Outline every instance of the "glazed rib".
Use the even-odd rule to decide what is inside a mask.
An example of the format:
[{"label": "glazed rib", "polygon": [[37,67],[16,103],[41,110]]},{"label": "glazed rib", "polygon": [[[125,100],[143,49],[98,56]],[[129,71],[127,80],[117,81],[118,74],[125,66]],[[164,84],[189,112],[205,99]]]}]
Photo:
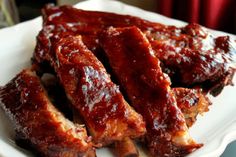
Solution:
[{"label": "glazed rib", "polygon": [[[24,70],[19,74],[5,86],[0,88],[0,105],[7,115],[11,120],[14,126],[18,140],[22,140],[29,141],[32,146],[43,156],[54,157],[85,157],[87,153],[92,149],[91,139],[87,135],[85,128],[79,125],[75,125],[64,117],[51,103],[48,98],[42,86],[41,86],[39,78],[30,70]],[[88,157],[95,156],[94,152],[93,155]]]},{"label": "glazed rib", "polygon": [[[212,104],[206,95],[202,90],[198,88],[194,89],[186,88],[172,88],[172,90],[175,96],[177,103],[178,108],[180,108],[182,112],[183,113],[188,127],[190,127],[194,124],[197,119],[196,119],[199,114],[201,115],[205,112],[209,111],[208,107]],[[66,116],[70,118],[72,114],[73,115],[70,110],[72,105],[67,100],[65,93],[63,92],[64,90],[60,85],[55,77],[56,76],[45,74],[46,77],[43,76],[41,79],[45,80],[46,83],[43,84],[52,100],[51,100],[57,108],[61,109]],[[50,78],[47,80],[43,78],[45,78]],[[122,145],[122,142],[120,142],[120,145]]]},{"label": "glazed rib", "polygon": [[164,74],[161,69],[159,60],[155,56],[150,44],[146,38],[138,28],[134,27],[130,27],[128,28],[109,28],[105,33],[101,35],[100,42],[108,58],[111,67],[116,76],[117,79],[127,95],[132,105],[144,118],[147,128],[146,140],[152,156],[158,157],[167,156],[183,156],[202,146],[195,143],[189,135],[185,120],[183,114],[177,107],[175,98],[170,87],[170,81],[167,75]]},{"label": "glazed rib", "polygon": [[154,32],[150,33],[146,32],[146,34],[150,41],[152,46],[155,51],[155,55],[160,59],[163,65],[162,70],[170,76],[174,86],[191,87],[196,86],[200,86],[204,88],[206,92],[209,91],[213,96],[217,96],[222,90],[224,86],[232,84],[233,75],[235,71],[236,65],[236,60],[235,55],[236,53],[235,44],[233,44],[228,36],[213,38],[213,36],[207,32],[204,28],[197,24],[190,24],[182,28],[171,27],[162,32]]},{"label": "glazed rib", "polygon": [[89,51],[83,43],[81,37],[77,36],[78,37],[69,37],[63,38],[58,42],[53,43],[53,49],[52,53],[47,55],[46,61],[48,61],[54,69],[61,83],[64,88],[68,98],[75,109],[77,109],[85,122],[88,129],[93,138],[93,142],[98,146],[102,146],[127,137],[135,138],[145,134],[145,124],[143,121],[142,116],[136,113],[128,104],[124,99],[117,86],[112,82],[104,67],[91,51]]},{"label": "glazed rib", "polygon": [[143,20],[139,18],[131,16],[100,12],[79,10],[68,6],[56,7],[48,6],[43,10],[44,28],[39,34],[35,58],[40,54],[42,55],[47,54],[50,48],[51,42],[56,41],[62,37],[70,35],[82,35],[85,44],[101,61],[104,55],[99,45],[98,35],[99,35],[101,31],[111,26],[116,27],[136,26],[147,36],[152,46],[156,56],[160,59],[163,71],[169,75],[173,83],[173,86],[179,86],[190,87],[200,85],[207,91],[210,91],[214,96],[218,95],[225,85],[228,85],[232,83],[232,79],[235,69],[235,47],[228,37],[222,37],[214,38],[202,27],[196,24],[190,24],[184,27],[180,28],[173,26],[168,26]]},{"label": "glazed rib", "polygon": [[[60,108],[66,116],[74,120],[72,121],[77,124],[83,124],[83,122],[80,115],[76,109],[71,108],[72,105],[70,103],[66,97],[64,90],[59,83],[57,78],[54,76],[50,74],[44,74],[41,79],[43,84],[45,88],[46,89],[51,101],[53,102],[53,104],[57,106],[57,108],[61,107]],[[117,155],[115,156],[120,157],[139,157],[139,154],[135,144],[133,140],[127,137],[127,138],[124,139],[120,141],[116,141],[114,145],[114,148]]]},{"label": "glazed rib", "polygon": [[208,98],[205,93],[203,93],[201,89],[197,89],[179,88],[173,88],[172,91],[176,98],[178,108],[180,108],[184,116],[188,127],[191,127],[196,121],[197,115],[202,114],[205,112],[209,111],[209,108],[208,108],[211,104],[210,100]]}]

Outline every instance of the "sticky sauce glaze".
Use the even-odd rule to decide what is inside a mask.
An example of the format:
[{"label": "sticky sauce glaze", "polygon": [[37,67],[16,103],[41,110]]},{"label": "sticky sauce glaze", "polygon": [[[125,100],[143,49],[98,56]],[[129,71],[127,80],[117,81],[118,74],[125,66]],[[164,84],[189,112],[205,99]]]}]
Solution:
[{"label": "sticky sauce glaze", "polygon": [[149,38],[157,57],[161,60],[162,64],[162,68],[171,78],[174,85],[179,86],[187,86],[207,82],[213,86],[220,82],[219,80],[223,78],[228,74],[232,72],[229,72],[236,67],[235,60],[236,62],[235,54],[236,52],[232,45],[230,45],[230,40],[228,36],[214,38],[202,27],[196,24],[190,24],[183,28],[169,27],[169,29],[162,30],[158,32],[145,32]]},{"label": "sticky sauce glaze", "polygon": [[[82,35],[84,44],[101,60],[103,60],[104,55],[103,51],[99,45],[98,37],[103,30],[111,26],[118,27],[137,26],[148,38],[156,55],[160,60],[163,71],[169,75],[172,81],[174,86],[187,86],[200,85],[207,90],[212,90],[217,95],[225,85],[231,84],[232,77],[235,70],[236,53],[236,49],[232,42],[229,39],[229,37],[223,37],[213,38],[204,28],[197,24],[190,24],[180,28],[173,26],[168,26],[157,23],[153,23],[136,17],[125,15],[121,15],[110,13],[91,11],[85,11],[73,8],[69,6],[55,7],[49,6],[44,9],[43,13],[45,30],[38,37],[38,41],[35,58],[37,58],[37,53],[46,54],[50,47],[46,48],[44,45],[49,43],[54,39],[70,35]],[[49,34],[55,34],[50,40],[46,37]],[[52,27],[50,26],[56,27],[48,32],[47,26]]]},{"label": "sticky sauce glaze", "polygon": [[146,137],[148,146],[151,152],[152,156],[158,157],[165,156],[183,156],[187,154],[200,146],[194,142],[189,136],[183,115],[176,105],[176,101],[174,96],[170,89],[170,81],[166,75],[162,72],[159,60],[154,55],[149,42],[137,27],[130,27],[128,28],[110,28],[107,32],[102,35],[100,40],[109,60],[109,62],[120,84],[124,89],[131,103],[138,112],[142,114],[147,124],[147,132]]},{"label": "sticky sauce glaze", "polygon": [[0,89],[0,103],[5,112],[12,122],[16,133],[16,140],[23,140],[39,152],[43,156],[53,157],[58,156],[58,157],[69,156],[84,156],[88,150],[92,148],[91,141],[88,137],[85,128],[80,126],[76,126],[71,122],[66,119],[50,102],[47,96],[40,83],[39,78],[35,74],[35,73],[29,70],[24,70],[6,85]]},{"label": "sticky sauce glaze", "polygon": [[105,69],[99,60],[94,55],[83,43],[81,37],[77,36],[78,37],[69,37],[61,39],[55,46],[56,61],[52,63],[59,78],[73,106],[79,110],[93,137],[95,143],[101,142],[102,144],[114,140],[119,140],[125,137],[133,136],[134,137],[142,135],[145,131],[145,125],[141,116],[136,113],[133,109],[131,109],[123,97],[118,87],[111,80]]}]

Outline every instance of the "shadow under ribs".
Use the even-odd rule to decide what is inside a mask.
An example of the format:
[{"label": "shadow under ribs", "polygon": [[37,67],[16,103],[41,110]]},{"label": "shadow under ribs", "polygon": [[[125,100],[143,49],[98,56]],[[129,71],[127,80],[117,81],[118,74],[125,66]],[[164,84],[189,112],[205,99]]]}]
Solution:
[{"label": "shadow under ribs", "polygon": [[55,6],[48,6],[43,9],[43,30],[39,33],[35,57],[37,61],[37,55],[43,55],[49,51],[51,46],[51,42],[56,41],[63,37],[70,35],[82,35],[84,44],[101,60],[102,60],[104,54],[99,45],[98,37],[101,31],[111,26],[116,27],[136,26],[146,35],[151,44],[156,55],[160,61],[163,71],[168,74],[176,87],[190,87],[199,85],[207,91],[209,91],[215,96],[219,94],[225,85],[228,85],[232,83],[231,81],[235,70],[235,57],[236,50],[234,45],[227,36],[215,38],[202,27],[197,24],[191,24],[181,27],[169,26],[148,21],[132,16],[93,11],[86,11],[73,8],[69,6],[53,7]]},{"label": "shadow under ribs", "polygon": [[53,50],[48,54],[46,58],[40,58],[42,62],[45,60],[49,62],[54,69],[61,83],[65,90],[67,96],[74,108],[78,110],[93,138],[95,145],[99,147],[111,143],[115,141],[124,139],[126,137],[136,138],[144,134],[146,130],[145,128],[145,124],[141,116],[132,109],[124,99],[117,86],[111,81],[110,77],[101,63],[88,48],[84,45],[80,36],[70,37],[63,38],[58,42],[53,42]]},{"label": "shadow under ribs", "polygon": [[64,117],[51,103],[47,96],[46,92],[41,85],[39,78],[30,70],[24,70],[20,73],[6,85],[4,87],[0,87],[0,104],[6,114],[11,120],[14,126],[16,133],[17,140],[21,140],[28,141],[30,145],[38,151],[42,156],[55,157],[95,157],[94,151],[92,154],[87,155],[87,153],[91,153],[92,147],[91,138],[87,136],[85,128],[79,125],[75,125]]},{"label": "shadow under ribs", "polygon": [[183,115],[179,108],[177,107],[175,98],[170,86],[170,81],[167,75],[162,72],[160,65],[160,61],[156,58],[149,42],[139,29],[135,27],[130,27],[128,28],[109,28],[106,32],[101,35],[101,43],[108,58],[110,64],[120,84],[126,93],[132,105],[143,117],[146,123],[147,129],[146,138],[148,146],[152,155],[156,157],[169,156],[183,156],[202,146],[200,144],[196,144],[189,135],[185,120]]}]

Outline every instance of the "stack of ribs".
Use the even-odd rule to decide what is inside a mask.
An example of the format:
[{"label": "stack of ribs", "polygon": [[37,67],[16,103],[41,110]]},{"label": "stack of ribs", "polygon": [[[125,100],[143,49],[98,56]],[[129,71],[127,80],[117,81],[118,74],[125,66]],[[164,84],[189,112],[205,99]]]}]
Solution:
[{"label": "stack of ribs", "polygon": [[[232,79],[236,68],[235,47],[228,36],[214,38],[206,29],[196,24],[189,24],[184,27],[167,26],[159,23],[154,23],[132,16],[101,12],[80,10],[69,6],[57,6],[47,5],[43,10],[43,27],[37,37],[37,42],[32,60],[32,67],[21,72],[5,86],[0,88],[0,98],[1,106],[13,123],[16,133],[16,139],[25,142],[36,150],[41,156],[58,157],[64,156],[73,157],[77,156],[86,157],[97,156],[94,149],[113,144],[118,151],[118,157],[138,156],[134,147],[133,139],[138,139],[147,146],[150,157],[182,157],[201,147],[203,144],[196,143],[189,134],[188,130],[196,121],[197,116],[209,110],[208,108],[211,103],[207,96],[208,93],[217,96],[226,85],[232,85]],[[63,96],[52,96],[42,79],[45,74],[49,74],[55,77]],[[65,108],[70,109],[69,115]]]}]

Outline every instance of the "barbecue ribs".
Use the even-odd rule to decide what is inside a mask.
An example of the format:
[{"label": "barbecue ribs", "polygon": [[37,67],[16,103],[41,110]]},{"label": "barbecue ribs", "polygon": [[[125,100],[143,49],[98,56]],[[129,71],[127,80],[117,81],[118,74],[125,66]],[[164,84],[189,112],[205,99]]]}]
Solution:
[{"label": "barbecue ribs", "polygon": [[225,85],[231,84],[232,79],[235,69],[235,57],[236,50],[228,37],[220,37],[214,38],[202,27],[196,24],[190,24],[184,27],[180,28],[173,26],[168,26],[157,23],[150,22],[136,17],[125,15],[92,11],[86,11],[73,8],[69,6],[53,7],[55,6],[46,6],[43,11],[43,17],[44,27],[38,36],[38,40],[36,48],[36,61],[38,52],[41,56],[47,54],[51,47],[51,43],[58,40],[63,37],[70,35],[82,35],[84,44],[102,61],[103,59],[104,53],[99,44],[98,37],[101,31],[111,26],[118,27],[137,26],[146,35],[152,46],[155,54],[160,60],[163,71],[169,75],[175,87],[187,87],[200,86],[206,90],[204,91],[209,91],[215,96],[219,94]]},{"label": "barbecue ribs", "polygon": [[127,137],[139,137],[145,133],[145,125],[141,116],[132,109],[124,99],[118,88],[110,79],[110,77],[101,63],[85,45],[84,45],[80,36],[72,37],[74,36],[68,36],[70,37],[63,38],[59,41],[53,43],[51,52],[44,57],[39,58],[41,62],[48,61],[54,69],[60,81],[66,92],[67,96],[74,108],[78,110],[86,124],[93,138],[93,142],[98,146],[102,146]]},{"label": "barbecue ribs", "polygon": [[[188,127],[192,126],[198,114],[208,111],[208,107],[211,103],[206,96],[208,92],[215,96],[219,94],[224,86],[232,84],[232,80],[236,67],[235,47],[227,36],[215,38],[202,27],[196,24],[189,24],[184,27],[167,26],[159,23],[154,23],[132,16],[92,11],[85,11],[66,6],[56,7],[48,4],[43,10],[43,27],[38,36],[35,51],[32,59],[33,63],[33,68],[39,76],[47,72],[55,75],[60,84],[59,89],[63,97],[56,107],[52,105],[58,102],[57,96],[50,98],[51,93],[46,93],[39,79],[32,70],[24,70],[5,86],[0,88],[0,98],[1,106],[12,121],[19,139],[27,141],[43,156],[57,157],[62,156],[75,156],[92,157],[96,155],[92,146],[100,147],[115,142],[121,154],[125,155],[126,147],[133,150],[128,150],[129,154],[138,155],[130,138],[144,137],[152,156],[157,157],[164,156],[183,157],[203,145],[195,143],[188,133]],[[74,118],[75,123],[85,123],[88,130],[92,137],[88,137],[85,128],[78,124],[74,124],[65,118],[60,109],[69,118]],[[118,82],[125,97],[132,106],[131,108],[126,101],[120,91],[119,87],[111,81]],[[50,84],[47,88],[51,90]],[[50,99],[55,102],[51,104]]]},{"label": "barbecue ribs", "polygon": [[143,116],[146,123],[147,131],[146,138],[148,146],[152,155],[156,157],[169,156],[183,156],[191,152],[195,149],[200,147],[202,144],[196,144],[189,135],[184,116],[177,106],[175,97],[170,87],[170,81],[167,75],[162,72],[159,61],[155,56],[150,44],[147,39],[137,27],[130,27],[128,28],[109,28],[103,35],[102,33],[100,41],[108,58],[110,65],[118,80],[120,85],[121,85],[129,99],[133,107]]},{"label": "barbecue ribs", "polygon": [[36,149],[42,156],[53,157],[91,157],[95,156],[92,147],[91,138],[87,136],[85,128],[79,125],[75,125],[64,117],[51,103],[48,98],[46,93],[41,85],[39,78],[30,70],[24,70],[20,73],[4,87],[0,87],[0,103],[1,107],[14,124],[14,128],[16,132],[17,140],[21,140],[28,141],[30,145]]}]

